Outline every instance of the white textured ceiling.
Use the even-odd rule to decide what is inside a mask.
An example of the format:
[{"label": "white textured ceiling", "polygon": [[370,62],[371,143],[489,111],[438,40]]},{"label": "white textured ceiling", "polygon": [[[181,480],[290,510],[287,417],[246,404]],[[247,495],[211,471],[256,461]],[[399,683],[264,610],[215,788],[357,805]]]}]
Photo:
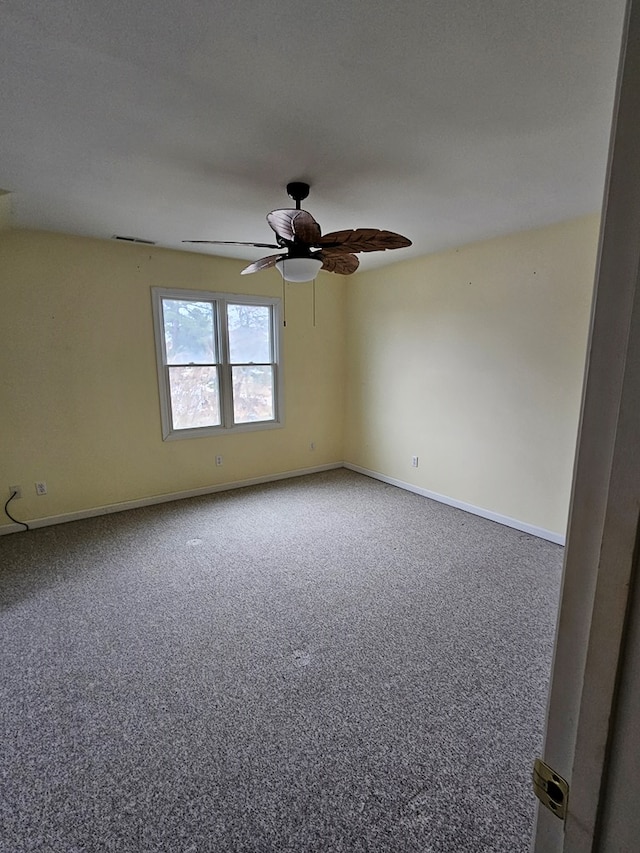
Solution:
[{"label": "white textured ceiling", "polygon": [[[129,235],[181,249],[184,238],[271,242],[272,234],[264,218],[269,209],[291,205],[283,188],[289,180],[307,180],[313,187],[305,205],[326,231],[352,227],[380,227],[404,233],[414,241],[410,249],[361,256],[363,268],[599,210],[601,202],[625,0],[369,0],[310,2],[306,0],[152,0],[3,0],[0,9],[0,186],[12,193],[14,225],[96,236]],[[247,248],[222,253],[255,260],[265,251]]]}]

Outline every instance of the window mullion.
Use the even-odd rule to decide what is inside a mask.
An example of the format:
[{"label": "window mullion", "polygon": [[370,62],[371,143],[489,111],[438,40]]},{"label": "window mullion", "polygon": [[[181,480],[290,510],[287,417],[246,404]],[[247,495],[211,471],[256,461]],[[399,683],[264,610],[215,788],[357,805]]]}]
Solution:
[{"label": "window mullion", "polygon": [[218,357],[220,364],[221,401],[224,426],[228,428],[234,426],[233,411],[232,384],[232,373],[229,361],[229,344],[227,310],[227,304],[225,300],[218,300],[218,316],[219,352]]}]

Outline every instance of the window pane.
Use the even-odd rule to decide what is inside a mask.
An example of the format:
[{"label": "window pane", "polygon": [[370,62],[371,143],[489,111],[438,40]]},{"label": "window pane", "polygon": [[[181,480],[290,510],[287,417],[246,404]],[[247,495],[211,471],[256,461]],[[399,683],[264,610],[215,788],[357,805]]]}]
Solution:
[{"label": "window pane", "polygon": [[275,416],[274,411],[274,391],[273,370],[272,366],[250,366],[244,367],[232,366],[233,384],[233,406],[235,423],[244,423],[273,420]]},{"label": "window pane", "polygon": [[163,299],[162,302],[167,364],[210,364],[217,361],[215,356],[214,317],[214,303],[185,300]]},{"label": "window pane", "polygon": [[228,304],[227,309],[229,345],[229,361],[234,364],[268,363],[273,362],[271,340],[271,307],[240,304]]},{"label": "window pane", "polygon": [[220,408],[218,374],[217,367],[186,366],[169,368],[169,376],[173,429],[183,429],[220,425],[221,421]]}]

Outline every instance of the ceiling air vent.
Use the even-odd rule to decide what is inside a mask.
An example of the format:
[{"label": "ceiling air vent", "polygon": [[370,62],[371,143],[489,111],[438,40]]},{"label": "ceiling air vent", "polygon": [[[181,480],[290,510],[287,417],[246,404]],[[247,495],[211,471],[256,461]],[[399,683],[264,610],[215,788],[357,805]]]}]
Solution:
[{"label": "ceiling air vent", "polygon": [[139,238],[128,236],[116,235],[112,235],[112,239],[132,243],[150,245],[156,245],[155,241]]}]

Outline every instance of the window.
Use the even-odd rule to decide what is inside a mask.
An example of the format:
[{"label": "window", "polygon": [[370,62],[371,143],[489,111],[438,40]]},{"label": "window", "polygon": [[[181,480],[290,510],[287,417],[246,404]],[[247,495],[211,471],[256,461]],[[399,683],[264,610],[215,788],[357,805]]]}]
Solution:
[{"label": "window", "polygon": [[219,432],[272,428],[282,425],[282,385],[279,367],[280,339],[280,299],[274,298],[152,288],[154,325],[156,341],[163,435],[165,439],[206,435]]}]

